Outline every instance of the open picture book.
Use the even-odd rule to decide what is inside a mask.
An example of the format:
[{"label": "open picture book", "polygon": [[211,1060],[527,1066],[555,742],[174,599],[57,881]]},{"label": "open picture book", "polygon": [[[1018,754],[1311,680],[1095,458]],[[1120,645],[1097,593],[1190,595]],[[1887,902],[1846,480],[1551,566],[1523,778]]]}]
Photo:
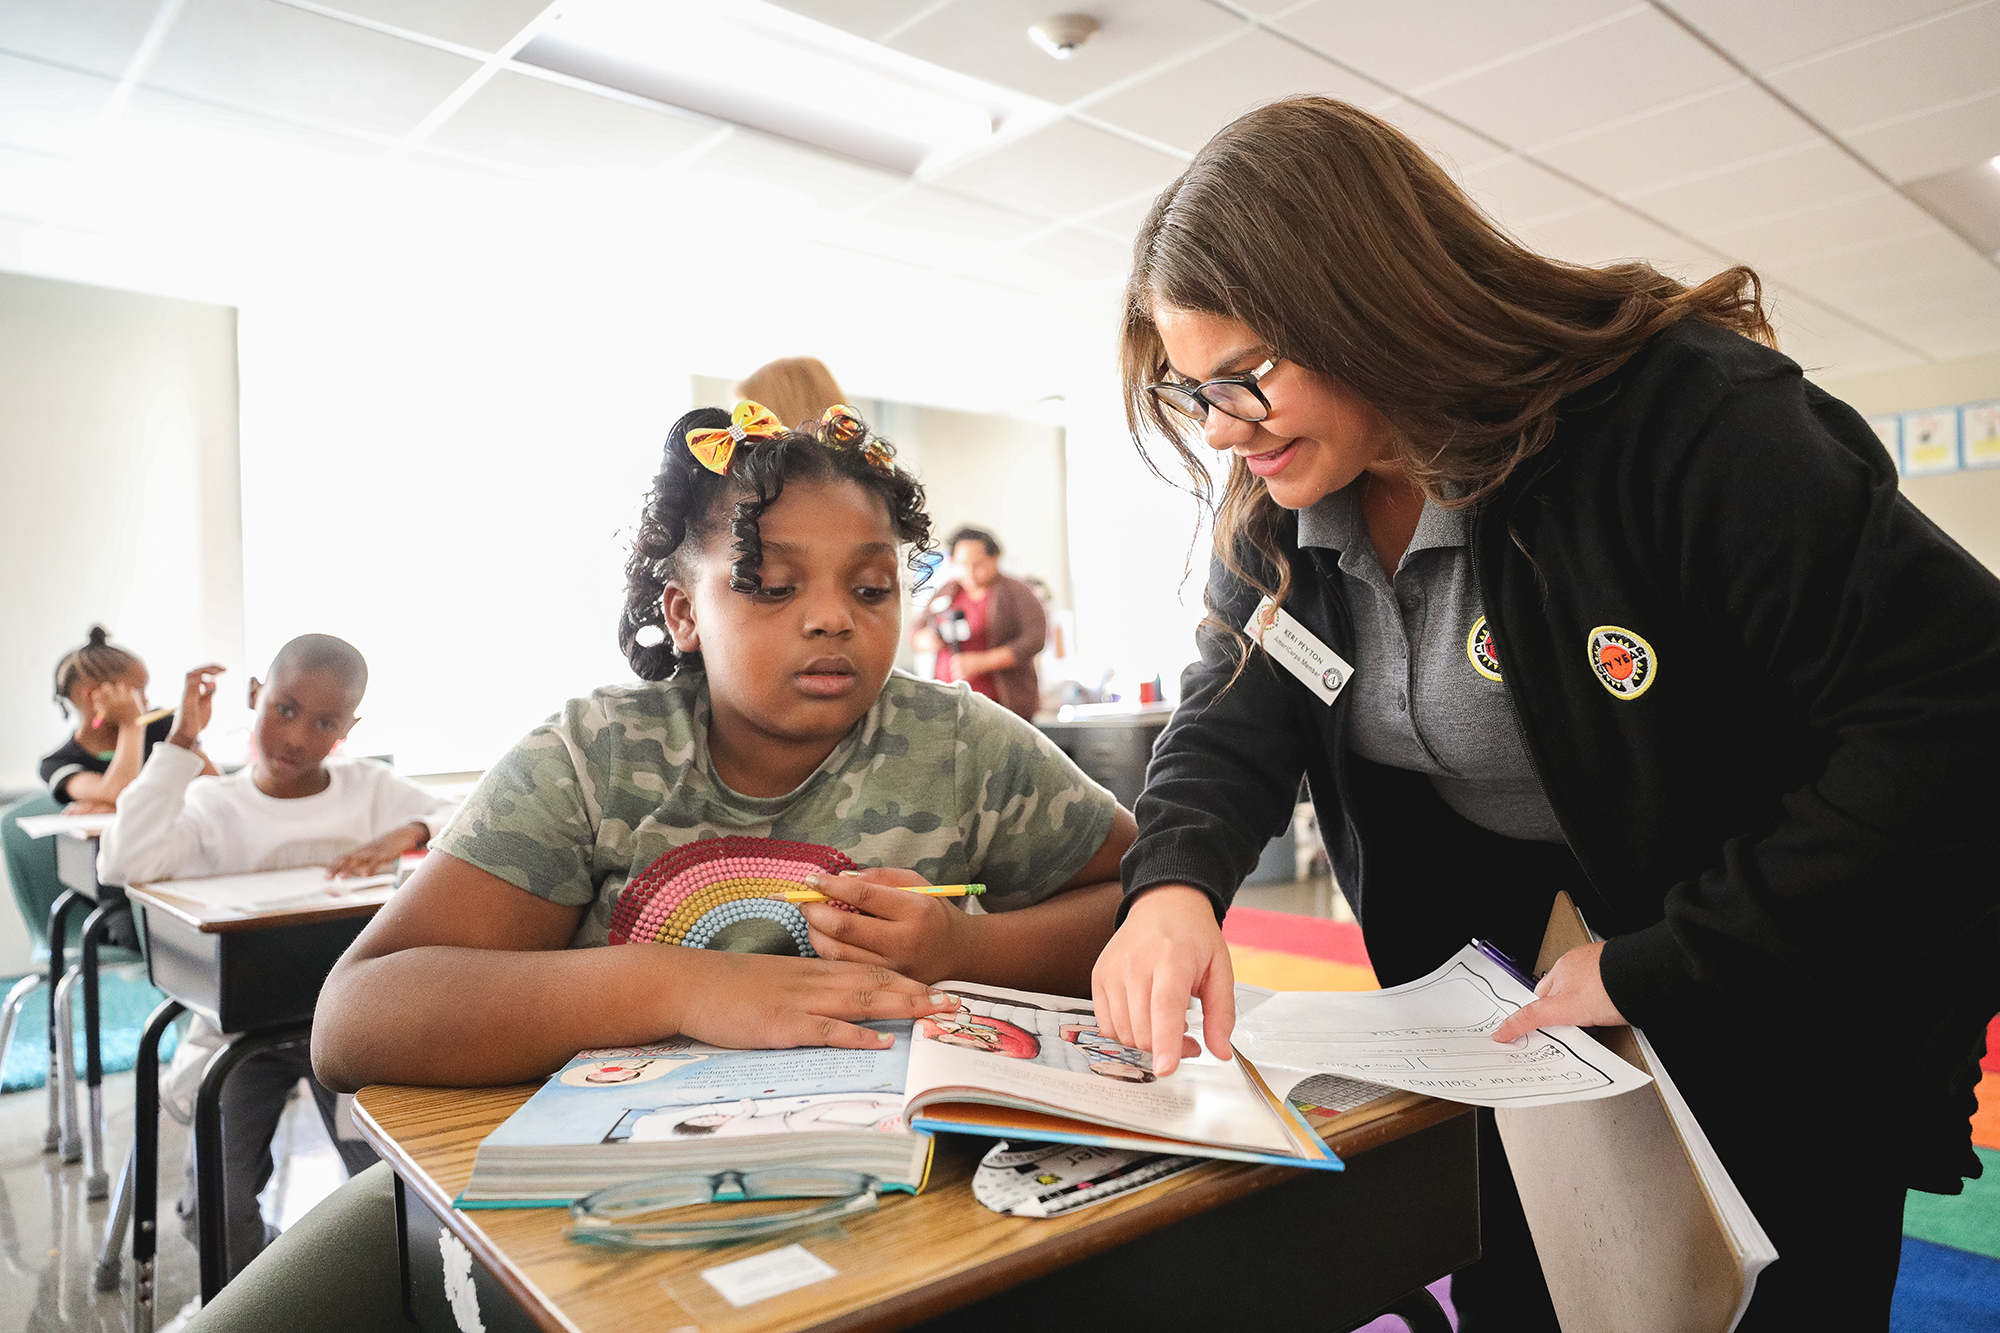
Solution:
[{"label": "open picture book", "polygon": [[458,1206],[468,1208],[561,1205],[598,1189],[656,1174],[815,1167],[865,1172],[888,1188],[915,1192],[927,1177],[933,1132],[956,1132],[1338,1170],[1342,1166],[1301,1109],[1274,1095],[1248,1061],[1189,1058],[1166,1080],[1154,1077],[1150,1056],[1104,1037],[1088,1001],[947,981],[940,988],[960,999],[960,1010],[917,1020],[863,1024],[894,1039],[881,1049],[726,1050],[681,1037],[642,1047],[585,1051],[570,1061],[482,1143]]}]

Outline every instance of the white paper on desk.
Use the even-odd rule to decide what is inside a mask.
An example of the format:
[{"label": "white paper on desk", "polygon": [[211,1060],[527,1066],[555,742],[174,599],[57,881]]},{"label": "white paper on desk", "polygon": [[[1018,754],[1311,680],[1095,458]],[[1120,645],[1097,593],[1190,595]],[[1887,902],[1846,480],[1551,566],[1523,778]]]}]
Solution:
[{"label": "white paper on desk", "polygon": [[148,887],[173,896],[246,912],[334,904],[346,897],[368,890],[394,886],[394,873],[328,880],[323,866],[298,869],[152,882]]},{"label": "white paper on desk", "polygon": [[1469,944],[1439,969],[1415,982],[1373,992],[1282,992],[1261,1003],[1239,1022],[1235,1043],[1263,1069],[1272,1066],[1335,1074],[1469,1104],[1493,1107],[1532,1107],[1621,1095],[1652,1080],[1576,1027],[1550,1026],[1501,1046],[1489,1038],[1506,1018],[1533,999],[1532,992]]},{"label": "white paper on desk", "polygon": [[60,813],[26,817],[17,821],[18,827],[30,838],[38,839],[60,833],[71,833],[84,837],[98,837],[116,821],[116,814],[112,812],[76,815]]}]

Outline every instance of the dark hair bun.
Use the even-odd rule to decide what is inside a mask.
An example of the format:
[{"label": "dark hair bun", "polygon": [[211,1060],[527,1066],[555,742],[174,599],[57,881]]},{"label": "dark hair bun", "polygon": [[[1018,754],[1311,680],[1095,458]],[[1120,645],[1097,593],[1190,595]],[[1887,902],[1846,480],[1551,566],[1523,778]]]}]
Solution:
[{"label": "dark hair bun", "polygon": [[93,625],[88,632],[87,639],[88,645],[92,647],[100,647],[105,645],[109,637],[109,631],[101,625]]}]

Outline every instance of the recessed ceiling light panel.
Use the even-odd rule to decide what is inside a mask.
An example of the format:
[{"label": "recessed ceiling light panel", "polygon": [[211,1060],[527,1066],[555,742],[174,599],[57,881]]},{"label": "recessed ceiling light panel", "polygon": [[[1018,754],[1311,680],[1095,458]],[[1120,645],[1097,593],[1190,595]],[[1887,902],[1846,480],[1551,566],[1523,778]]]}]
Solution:
[{"label": "recessed ceiling light panel", "polygon": [[758,0],[575,0],[515,57],[522,62],[908,174],[977,147],[1019,113],[1047,114],[1040,102],[922,61]]}]

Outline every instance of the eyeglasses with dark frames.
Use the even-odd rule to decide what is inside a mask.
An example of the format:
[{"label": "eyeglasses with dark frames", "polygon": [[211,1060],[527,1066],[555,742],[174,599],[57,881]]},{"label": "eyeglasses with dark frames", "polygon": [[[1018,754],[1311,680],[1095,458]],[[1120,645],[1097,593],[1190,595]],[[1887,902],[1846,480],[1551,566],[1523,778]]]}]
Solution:
[{"label": "eyeglasses with dark frames", "polygon": [[1249,422],[1260,422],[1268,418],[1272,409],[1259,381],[1274,369],[1280,358],[1267,359],[1247,373],[1221,377],[1197,384],[1164,381],[1146,385],[1145,390],[1158,402],[1195,421],[1204,421],[1211,407],[1233,418]]}]

